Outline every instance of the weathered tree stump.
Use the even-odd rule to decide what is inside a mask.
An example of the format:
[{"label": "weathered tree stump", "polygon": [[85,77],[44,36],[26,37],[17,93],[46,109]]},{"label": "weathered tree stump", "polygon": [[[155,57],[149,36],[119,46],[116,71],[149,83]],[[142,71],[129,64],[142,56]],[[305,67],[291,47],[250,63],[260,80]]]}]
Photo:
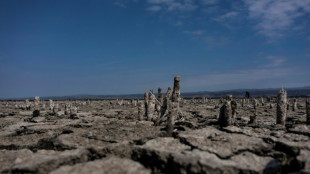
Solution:
[{"label": "weathered tree stump", "polygon": [[71,107],[70,110],[70,119],[79,119],[77,115],[78,110],[77,107]]},{"label": "weathered tree stump", "polygon": [[40,98],[37,96],[36,95],[34,102],[34,106],[33,117],[41,116],[40,115]]},{"label": "weathered tree stump", "polygon": [[287,112],[287,92],[283,89],[281,89],[278,94],[277,97],[277,111],[276,124],[280,124],[284,125],[286,120]]},{"label": "weathered tree stump", "polygon": [[148,99],[149,101],[148,97],[148,93],[146,91],[144,94],[144,102],[145,110],[144,108],[145,112],[145,116],[147,116],[148,106]]},{"label": "weathered tree stump", "polygon": [[220,108],[220,112],[218,120],[218,124],[222,127],[226,127],[232,124],[232,112],[231,101],[226,101],[222,107]]},{"label": "weathered tree stump", "polygon": [[294,99],[293,101],[293,105],[292,109],[293,111],[297,111],[298,107],[297,109],[297,99]]},{"label": "weathered tree stump", "polygon": [[155,96],[152,91],[150,91],[149,96],[149,98],[147,110],[147,120],[150,121],[154,118],[155,106],[156,97]]},{"label": "weathered tree stump", "polygon": [[145,106],[143,102],[144,101],[141,101],[137,104],[139,104],[138,111],[138,119],[139,121],[143,121],[144,119],[145,110]]},{"label": "weathered tree stump", "polygon": [[306,122],[309,126],[310,124],[310,100],[306,99],[306,110],[307,120]]},{"label": "weathered tree stump", "polygon": [[171,135],[174,129],[175,120],[178,116],[179,112],[179,108],[180,92],[180,77],[178,76],[177,75],[174,79],[174,85],[172,94],[170,104],[169,102],[170,108],[169,106],[167,121],[166,130],[168,135]]}]

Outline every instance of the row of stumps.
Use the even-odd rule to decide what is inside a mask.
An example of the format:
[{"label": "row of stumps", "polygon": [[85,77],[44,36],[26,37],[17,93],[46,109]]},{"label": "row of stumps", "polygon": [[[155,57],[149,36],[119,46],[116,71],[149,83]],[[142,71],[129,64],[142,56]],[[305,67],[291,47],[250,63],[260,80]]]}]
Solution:
[{"label": "row of stumps", "polygon": [[145,117],[148,121],[153,121],[155,125],[158,125],[165,121],[166,121],[166,128],[167,134],[171,135],[173,133],[174,127],[175,119],[179,118],[180,115],[182,115],[179,104],[180,100],[180,76],[176,76],[174,79],[174,83],[173,90],[169,86],[168,88],[165,97],[163,96],[161,88],[158,88],[158,96],[157,100],[152,90],[148,93],[144,93],[144,101],[140,101],[139,103],[138,112],[138,120],[142,121]]},{"label": "row of stumps", "polygon": [[[237,103],[233,100],[231,95],[228,95],[225,102],[221,108],[220,107],[220,112],[218,120],[218,124],[222,127],[225,127],[234,124],[234,120],[236,112],[237,107]],[[277,105],[276,120],[276,124],[283,125],[285,125],[287,116],[288,105],[287,98],[287,92],[283,89],[281,89],[278,94],[277,97]],[[258,104],[256,99],[254,99],[253,102],[254,111],[254,115],[250,117],[250,124],[255,124],[256,122],[257,112],[257,108]],[[306,99],[306,114],[307,120],[306,122],[309,126],[310,122],[310,100]],[[295,98],[293,106],[293,111],[297,110],[297,101]],[[242,102],[242,106],[244,102],[244,100],[243,99]]]},{"label": "row of stumps", "polygon": [[[142,121],[145,117],[149,121],[153,121],[157,125],[161,124],[162,122],[166,121],[166,130],[168,134],[172,133],[174,129],[174,123],[176,118],[184,117],[180,109],[180,77],[176,76],[174,79],[174,84],[173,91],[169,86],[168,88],[165,97],[163,96],[161,88],[158,88],[158,96],[157,100],[152,90],[148,93],[144,93],[144,101],[139,101],[138,114],[138,120]],[[237,110],[237,102],[233,100],[232,95],[227,95],[226,100],[220,110],[218,119],[218,123],[221,127],[225,127],[233,124],[236,116]],[[277,103],[276,124],[285,125],[287,114],[288,103],[287,100],[287,92],[282,88],[277,95]],[[258,103],[255,98],[253,102],[254,110],[254,115],[250,117],[250,121],[249,124],[256,124],[257,110]],[[307,124],[310,124],[310,102],[307,98],[306,102],[306,106]],[[293,108],[294,112],[297,108],[297,99],[294,100]],[[264,104],[263,97],[261,100],[262,104]],[[244,104],[244,100],[242,100],[242,105]]]},{"label": "row of stumps", "polygon": [[[77,112],[78,114],[77,107],[73,107],[72,105],[67,103],[65,106],[64,114],[66,115],[70,115],[70,118],[73,119],[78,119]],[[34,110],[32,116],[35,117],[41,116],[40,115],[40,98],[37,96],[36,95],[34,102]],[[52,101],[54,100],[49,100],[50,110],[52,110],[52,115],[57,115],[59,110],[59,104],[56,104]],[[28,100],[26,100],[26,103],[30,101]],[[27,107],[28,109],[28,104]],[[29,107],[30,109],[30,104]]]}]

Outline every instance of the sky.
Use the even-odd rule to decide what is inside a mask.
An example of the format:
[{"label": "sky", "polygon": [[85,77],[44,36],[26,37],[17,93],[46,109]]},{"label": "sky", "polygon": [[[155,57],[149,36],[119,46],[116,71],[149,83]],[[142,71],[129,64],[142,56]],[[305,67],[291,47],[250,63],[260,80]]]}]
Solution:
[{"label": "sky", "polygon": [[151,89],[156,90],[160,86],[165,93],[168,86],[173,86],[173,78],[178,74],[181,78],[181,92],[210,91],[233,89],[299,87],[310,85],[310,0],[150,0],[8,0],[0,0],[0,98],[11,98],[37,96],[56,96],[86,94],[99,94],[103,95],[143,93]]}]

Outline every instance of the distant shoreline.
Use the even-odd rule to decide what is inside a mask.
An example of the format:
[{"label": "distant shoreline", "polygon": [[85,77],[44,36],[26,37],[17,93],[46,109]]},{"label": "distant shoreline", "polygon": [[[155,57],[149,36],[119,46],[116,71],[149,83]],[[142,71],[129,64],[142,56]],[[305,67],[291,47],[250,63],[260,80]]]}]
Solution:
[{"label": "distant shoreline", "polygon": [[[244,97],[245,91],[249,91],[252,98],[253,97],[259,97],[276,96],[278,91],[281,89],[279,88],[269,88],[267,89],[238,89],[218,91],[212,92],[208,91],[192,92],[187,92],[181,93],[181,97],[184,98],[199,98],[203,97],[212,98],[219,98],[224,97],[228,94],[234,95],[232,96],[238,98]],[[56,100],[99,100],[122,99],[140,99],[144,98],[142,93],[140,94],[132,94],[110,95],[80,95],[58,96],[40,96],[41,101],[42,100],[47,100],[51,99]],[[286,88],[288,97],[310,97],[310,86],[306,86],[308,87],[292,88]],[[31,97],[10,98],[6,98],[0,99],[0,101],[4,101],[13,100],[13,101],[30,99],[31,100],[35,97],[33,96]]]}]

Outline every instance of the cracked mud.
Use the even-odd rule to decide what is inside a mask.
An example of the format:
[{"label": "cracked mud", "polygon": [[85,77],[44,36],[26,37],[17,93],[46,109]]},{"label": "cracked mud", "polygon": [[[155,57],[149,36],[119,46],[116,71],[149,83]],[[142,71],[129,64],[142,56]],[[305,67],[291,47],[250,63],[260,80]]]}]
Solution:
[{"label": "cracked mud", "polygon": [[[163,130],[165,124],[156,126],[150,121],[138,121],[138,107],[129,101],[125,100],[121,103],[115,100],[92,101],[86,104],[82,101],[69,101],[79,109],[74,119],[64,113],[65,105],[68,101],[57,101],[61,110],[55,115],[51,115],[52,111],[47,108],[40,110],[40,116],[33,117],[33,110],[28,111],[15,106],[24,104],[24,101],[0,101],[0,173],[50,173],[54,174],[63,173],[305,173],[310,172],[310,125],[306,124],[305,98],[298,98],[298,109],[294,111],[290,108],[287,115],[286,124],[282,126],[276,125],[276,107],[271,108],[270,104],[277,105],[271,101],[257,107],[257,116],[256,124],[247,124],[254,113],[253,105],[248,103],[241,107],[241,99],[237,99],[238,107],[234,125],[222,128],[218,127],[217,120],[221,104],[219,99],[211,99],[206,102],[198,100],[185,100],[180,106],[185,119],[176,121],[173,136],[167,137]],[[47,105],[49,101],[40,101]]]}]

